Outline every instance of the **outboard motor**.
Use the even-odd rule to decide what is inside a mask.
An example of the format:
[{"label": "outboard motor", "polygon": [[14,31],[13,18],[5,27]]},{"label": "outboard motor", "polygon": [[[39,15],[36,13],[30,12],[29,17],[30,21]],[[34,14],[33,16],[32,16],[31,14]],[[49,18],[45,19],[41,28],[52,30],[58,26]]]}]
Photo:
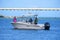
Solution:
[{"label": "outboard motor", "polygon": [[45,25],[45,30],[49,30],[50,29],[50,25],[47,21],[44,25]]}]

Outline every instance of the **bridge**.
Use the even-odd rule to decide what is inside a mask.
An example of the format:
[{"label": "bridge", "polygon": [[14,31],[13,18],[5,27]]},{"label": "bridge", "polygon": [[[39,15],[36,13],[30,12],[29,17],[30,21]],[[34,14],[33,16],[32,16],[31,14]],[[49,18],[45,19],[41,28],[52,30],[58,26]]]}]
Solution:
[{"label": "bridge", "polygon": [[60,8],[0,8],[0,10],[19,10],[26,11],[24,10],[33,11],[60,11]]}]

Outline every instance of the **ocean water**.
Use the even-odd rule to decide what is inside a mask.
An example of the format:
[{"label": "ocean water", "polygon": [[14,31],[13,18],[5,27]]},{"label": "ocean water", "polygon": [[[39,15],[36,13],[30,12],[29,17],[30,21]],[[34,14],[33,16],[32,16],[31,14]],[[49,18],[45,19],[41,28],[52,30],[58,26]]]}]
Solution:
[{"label": "ocean water", "polygon": [[14,29],[14,28],[11,23],[12,21],[12,19],[6,18],[0,18],[0,40],[60,40],[60,18],[39,18],[38,24],[39,23],[43,23],[48,22],[50,23],[50,30],[22,30]]}]

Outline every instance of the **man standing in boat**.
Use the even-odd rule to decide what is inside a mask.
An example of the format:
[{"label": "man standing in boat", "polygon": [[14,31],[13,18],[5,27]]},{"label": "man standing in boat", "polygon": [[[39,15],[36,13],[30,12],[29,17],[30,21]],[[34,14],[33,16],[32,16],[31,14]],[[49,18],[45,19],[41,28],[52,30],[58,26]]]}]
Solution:
[{"label": "man standing in boat", "polygon": [[14,17],[13,22],[16,22],[17,21],[16,17]]},{"label": "man standing in boat", "polygon": [[34,24],[37,24],[38,22],[37,14],[36,16],[35,14],[36,18],[35,16]]}]

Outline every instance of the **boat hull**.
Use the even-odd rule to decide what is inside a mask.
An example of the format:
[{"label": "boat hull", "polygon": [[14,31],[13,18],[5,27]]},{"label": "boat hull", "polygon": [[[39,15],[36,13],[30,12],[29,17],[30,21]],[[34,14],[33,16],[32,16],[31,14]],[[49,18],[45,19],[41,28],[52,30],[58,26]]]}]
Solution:
[{"label": "boat hull", "polygon": [[37,25],[24,22],[14,22],[16,23],[12,22],[11,24],[15,27],[13,28],[20,29],[44,29],[44,24],[37,24]]}]

